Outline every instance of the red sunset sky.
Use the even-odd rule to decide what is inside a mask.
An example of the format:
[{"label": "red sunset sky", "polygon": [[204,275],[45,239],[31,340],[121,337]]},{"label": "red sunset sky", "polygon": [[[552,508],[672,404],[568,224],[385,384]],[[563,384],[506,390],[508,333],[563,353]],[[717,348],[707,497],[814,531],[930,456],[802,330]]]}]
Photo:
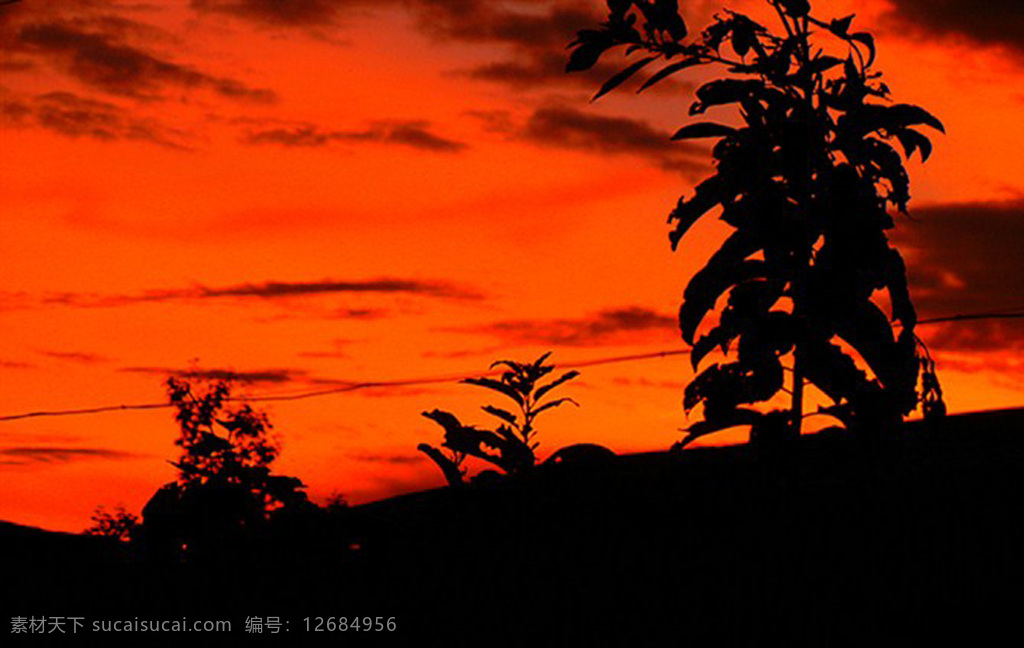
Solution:
[{"label": "red sunset sky", "polygon": [[[700,224],[672,254],[665,219],[677,198],[711,170],[706,148],[667,140],[685,120],[694,78],[682,78],[639,96],[626,89],[588,103],[610,66],[589,75],[564,75],[565,44],[604,16],[600,0],[188,0],[103,2],[24,0],[0,6],[0,268],[0,414],[162,401],[165,376],[176,371],[233,371],[248,379],[248,394],[290,394],[358,382],[473,374],[498,358],[532,359],[549,349],[558,364],[682,348],[674,316],[687,280],[705,261],[725,231],[712,219]],[[898,101],[924,105],[947,125],[928,164],[910,161],[913,202],[894,235],[909,264],[914,299],[922,317],[1024,309],[1024,5],[1016,0],[866,0],[815,3],[824,18],[857,13],[856,24],[877,34],[879,62]],[[0,422],[0,520],[80,531],[97,505],[120,505],[137,512],[157,487],[173,478],[175,423],[167,409]],[[420,441],[440,442],[441,430],[419,413],[440,406],[481,424],[489,394],[469,385],[440,384],[380,388],[265,406],[284,445],[277,471],[302,477],[317,502],[338,491],[355,503],[443,483],[440,474],[415,448]],[[562,391],[581,403],[540,420],[541,457],[565,444],[595,441],[622,452],[665,448],[680,437],[682,388],[692,375],[686,356],[589,367]],[[949,407],[953,412],[1024,405],[1024,319],[937,325],[918,329],[937,359]],[[721,2],[683,2],[692,26],[699,26]],[[758,3],[737,0],[729,5],[741,11]]]}]

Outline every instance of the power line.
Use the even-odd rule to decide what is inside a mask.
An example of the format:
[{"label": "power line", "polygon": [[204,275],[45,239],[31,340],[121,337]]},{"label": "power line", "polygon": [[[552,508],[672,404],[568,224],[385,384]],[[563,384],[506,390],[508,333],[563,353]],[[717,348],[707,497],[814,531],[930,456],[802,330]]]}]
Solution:
[{"label": "power line", "polygon": [[[302,400],[372,388],[414,386],[460,382],[468,378],[501,373],[493,370],[463,374],[396,380],[345,383],[335,387],[291,394],[269,395],[259,395],[244,397],[232,397],[227,400],[251,402],[285,402]],[[91,408],[37,411],[11,415],[0,416],[0,423],[33,418],[84,415],[121,411],[133,411],[172,408],[171,402],[128,404],[104,406]],[[655,352],[608,357],[560,364],[562,368],[575,369],[685,355],[690,353],[690,349],[669,349]],[[1001,312],[962,314],[918,320],[917,325],[930,325],[943,323],[997,319],[1024,319],[1024,308]]]},{"label": "power line", "polygon": [[965,314],[942,317],[932,318],[918,321],[917,325],[925,325],[941,323],[995,319],[1019,319],[1024,318],[1024,312],[1007,312],[1005,313],[995,313]]}]

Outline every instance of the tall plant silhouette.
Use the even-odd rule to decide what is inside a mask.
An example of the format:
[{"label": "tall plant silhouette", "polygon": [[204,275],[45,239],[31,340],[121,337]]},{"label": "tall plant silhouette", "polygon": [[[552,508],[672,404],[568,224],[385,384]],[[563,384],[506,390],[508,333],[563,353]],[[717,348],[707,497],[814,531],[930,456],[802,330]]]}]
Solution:
[{"label": "tall plant silhouette", "polygon": [[506,367],[498,379],[484,377],[467,379],[462,382],[483,387],[506,397],[515,403],[515,412],[492,405],[482,406],[483,410],[501,421],[500,425],[492,431],[462,424],[456,416],[448,412],[436,409],[422,414],[444,427],[445,435],[442,450],[425,443],[419,444],[418,449],[426,454],[440,467],[450,485],[457,486],[464,484],[466,472],[463,463],[467,457],[475,457],[491,464],[509,476],[525,474],[537,464],[535,451],[539,444],[534,440],[537,433],[533,423],[539,414],[568,402],[576,404],[570,397],[543,401],[552,390],[579,375],[577,371],[569,371],[543,385],[538,383],[556,368],[544,363],[551,354],[547,352],[531,364],[504,360],[493,363],[490,368]]},{"label": "tall plant silhouette", "polygon": [[[864,435],[890,431],[922,401],[927,415],[943,411],[934,370],[915,335],[916,314],[910,298],[903,258],[889,243],[885,232],[895,226],[888,207],[905,214],[910,196],[908,175],[894,144],[926,161],[933,147],[918,126],[944,131],[941,122],[919,106],[890,103],[890,91],[873,67],[876,51],[872,34],[852,30],[853,16],[825,21],[812,16],[808,0],[765,0],[782,30],[777,33],[743,14],[726,10],[699,34],[691,35],[675,0],[608,0],[609,18],[596,29],[579,31],[566,70],[589,70],[607,51],[620,47],[644,55],[603,84],[595,100],[657,61],[668,63],[642,83],[639,92],[689,68],[712,67],[722,74],[696,89],[691,117],[722,106],[738,107],[738,118],[726,123],[699,121],[679,128],[672,140],[713,139],[714,174],[697,185],[692,196],[682,198],[669,217],[673,250],[694,223],[719,206],[722,220],[735,230],[686,286],[678,318],[683,339],[692,346],[693,370],[717,347],[729,361],[713,363],[698,374],[685,390],[684,407],[688,412],[702,403],[704,419],[690,427],[685,441],[737,425],[752,425],[752,438],[799,435],[804,416],[805,384],[813,384],[833,402],[822,410]],[[790,395],[788,409],[763,412],[746,406],[770,401],[786,390]],[[715,326],[696,339],[701,324],[725,294],[729,294]],[[925,366],[923,396],[917,394],[920,367]],[[877,303],[888,303],[889,316]]]}]

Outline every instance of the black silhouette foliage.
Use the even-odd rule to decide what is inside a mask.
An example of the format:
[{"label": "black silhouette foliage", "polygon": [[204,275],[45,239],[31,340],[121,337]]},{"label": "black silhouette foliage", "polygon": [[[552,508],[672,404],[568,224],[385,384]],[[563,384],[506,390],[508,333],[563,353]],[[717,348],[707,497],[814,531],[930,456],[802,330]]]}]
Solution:
[{"label": "black silhouette foliage", "polygon": [[[807,0],[767,0],[784,31],[778,34],[741,13],[726,10],[700,33],[690,34],[675,0],[608,0],[609,18],[596,29],[579,31],[566,70],[587,70],[614,47],[644,56],[604,83],[595,100],[654,63],[666,64],[640,85],[639,92],[677,73],[697,66],[718,66],[724,74],[698,87],[688,114],[696,117],[721,106],[738,109],[738,118],[725,123],[698,121],[678,129],[673,140],[711,139],[716,173],[697,185],[692,196],[681,198],[669,217],[673,250],[693,224],[715,209],[734,231],[688,284],[679,313],[682,338],[691,345],[694,370],[717,348],[730,361],[713,363],[700,372],[685,390],[684,409],[703,405],[704,419],[690,427],[683,445],[700,436],[738,425],[752,425],[752,441],[799,435],[804,414],[804,384],[814,384],[832,403],[820,410],[839,419],[847,429],[869,436],[891,431],[921,401],[928,416],[944,413],[934,366],[914,332],[917,316],[909,295],[904,260],[885,235],[895,224],[888,207],[906,215],[910,198],[909,179],[900,154],[928,159],[933,147],[921,126],[945,132],[940,121],[919,106],[891,103],[889,89],[872,67],[876,52],[872,34],[852,29],[853,16],[825,21],[812,16]],[[790,394],[789,409],[765,412],[749,406],[773,401],[784,390]],[[715,326],[698,338],[698,330],[722,298],[726,299]],[[922,366],[922,396],[916,391]]]},{"label": "black silhouette foliage", "polygon": [[279,454],[279,446],[271,437],[271,426],[265,414],[252,409],[248,404],[232,405],[230,383],[218,380],[200,389],[185,380],[170,378],[167,383],[171,403],[175,407],[180,434],[175,444],[182,448],[181,457],[171,463],[179,470],[177,480],[160,488],[143,509],[143,535],[154,550],[184,557],[219,552],[263,530],[272,517],[315,507],[307,499],[302,481],[294,477],[272,474],[270,466]]},{"label": "black silhouette foliage", "polygon": [[506,367],[497,379],[486,377],[467,379],[461,382],[482,387],[502,395],[514,403],[513,410],[491,405],[482,406],[482,410],[502,422],[493,431],[463,424],[454,414],[439,410],[422,413],[445,429],[443,450],[424,443],[417,448],[432,459],[441,469],[450,485],[459,486],[465,483],[466,469],[462,466],[467,457],[475,457],[492,465],[508,476],[522,475],[530,471],[538,463],[535,451],[539,444],[534,440],[537,433],[534,424],[536,417],[541,413],[567,403],[578,404],[570,398],[545,399],[552,390],[580,375],[577,371],[569,371],[544,384],[539,382],[555,370],[555,366],[544,363],[551,353],[546,353],[530,364],[504,360],[493,363],[490,368]]},{"label": "black silhouette foliage", "polygon": [[93,523],[85,532],[86,534],[111,538],[121,542],[130,542],[139,525],[139,518],[119,505],[111,513],[103,506],[98,506],[91,518]]}]

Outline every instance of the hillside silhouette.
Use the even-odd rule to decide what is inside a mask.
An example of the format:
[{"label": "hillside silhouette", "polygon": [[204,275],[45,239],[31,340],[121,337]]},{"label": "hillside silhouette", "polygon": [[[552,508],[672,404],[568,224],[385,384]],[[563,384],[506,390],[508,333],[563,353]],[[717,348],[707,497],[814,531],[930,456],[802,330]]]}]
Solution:
[{"label": "hillside silhouette", "polygon": [[0,527],[0,558],[6,582],[4,609],[16,614],[83,615],[90,618],[228,618],[240,629],[248,615],[279,615],[297,625],[303,617],[349,614],[397,616],[396,640],[438,636],[500,644],[517,636],[585,636],[595,632],[668,629],[678,637],[727,643],[780,640],[812,645],[837,645],[968,632],[977,639],[1012,621],[1017,599],[1012,586],[1023,576],[1024,408],[946,417],[939,427],[910,423],[901,437],[870,448],[844,435],[806,435],[782,452],[747,445],[632,455],[543,466],[528,478],[468,489],[441,488],[348,508],[341,506],[246,548],[223,546],[224,559],[169,566],[110,539],[48,532],[9,524]]}]

